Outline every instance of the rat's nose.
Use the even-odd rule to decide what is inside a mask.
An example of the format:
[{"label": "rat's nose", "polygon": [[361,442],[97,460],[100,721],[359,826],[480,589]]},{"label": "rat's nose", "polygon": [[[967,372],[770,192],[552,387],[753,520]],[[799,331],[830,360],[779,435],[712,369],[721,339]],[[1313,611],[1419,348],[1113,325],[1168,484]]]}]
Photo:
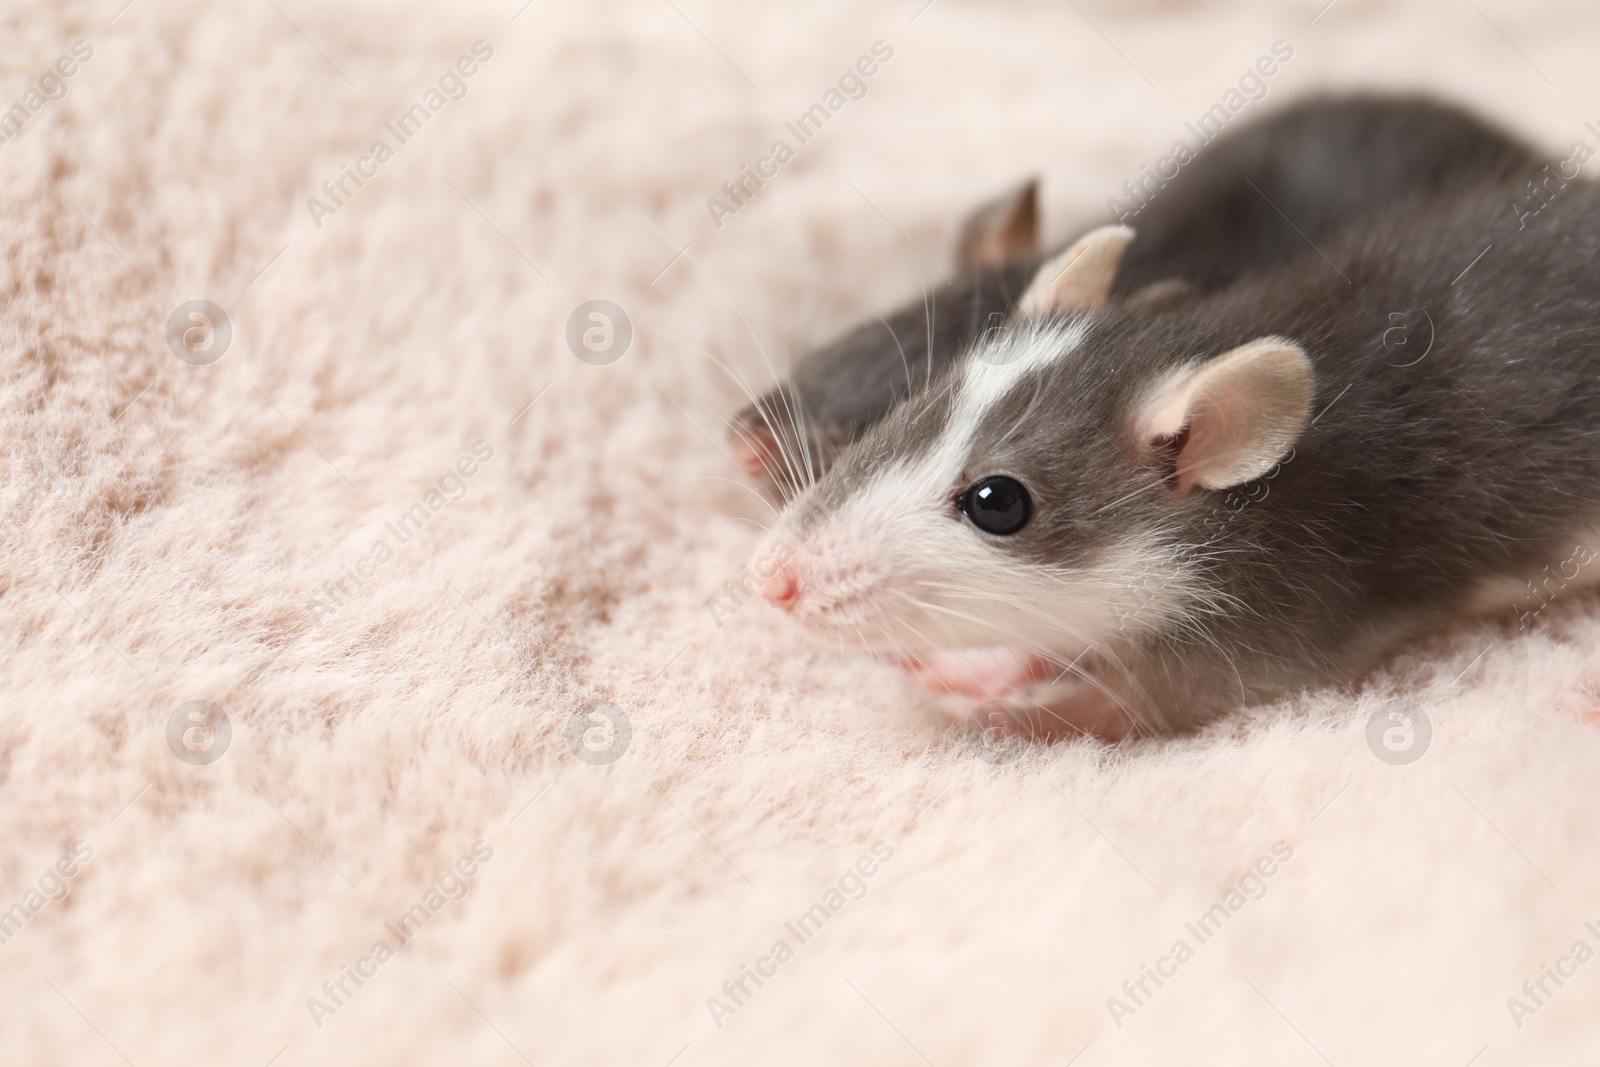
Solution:
[{"label": "rat's nose", "polygon": [[772,605],[786,611],[792,611],[799,592],[798,582],[787,565],[779,565],[770,577],[765,579],[762,586],[762,596]]}]

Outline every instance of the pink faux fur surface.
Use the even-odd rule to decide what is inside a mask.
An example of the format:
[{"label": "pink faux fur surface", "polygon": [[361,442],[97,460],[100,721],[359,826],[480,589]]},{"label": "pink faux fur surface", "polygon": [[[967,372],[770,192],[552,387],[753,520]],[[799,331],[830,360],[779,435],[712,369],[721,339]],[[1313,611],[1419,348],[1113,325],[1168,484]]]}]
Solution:
[{"label": "pink faux fur surface", "polygon": [[[1502,617],[1411,646],[1363,687],[1236,714],[1195,737],[1110,748],[1079,742],[988,760],[889,667],[806,648],[790,625],[758,602],[718,621],[706,605],[736,573],[769,516],[721,456],[721,421],[796,351],[936,279],[963,209],[1024,175],[1042,173],[1051,237],[1106,218],[1103,204],[1280,39],[1294,50],[1251,113],[1327,86],[1425,87],[1467,101],[1563,156],[1600,112],[1592,5],[1501,1],[1168,3],[619,4],[357,5],[11,2],[4,13],[0,108],[20,101],[27,121],[0,149],[0,440],[0,938],[0,1062],[7,1064],[1080,1064],[1580,1064],[1600,1055],[1600,961],[1600,909],[1597,601],[1559,596],[1526,631]],[[880,40],[893,55],[748,204],[716,225],[706,204]],[[1367,719],[1397,694],[1426,709],[1434,737],[1421,761],[1394,767],[1368,748]],[[569,314],[592,298],[625,308],[635,337],[609,366],[579,361],[564,340]],[[219,362],[181,363],[166,340],[169,314],[194,298],[222,306],[234,333]],[[226,711],[232,744],[211,764],[181,762],[167,740],[174,710],[200,699]],[[629,716],[628,750],[607,766],[577,759],[568,737],[572,713],[605,702]],[[30,111],[27,96],[80,39],[91,50],[54,99]],[[403,143],[386,127],[448,78],[439,108]],[[1227,919],[1202,940],[1189,928],[1220,902]]]}]

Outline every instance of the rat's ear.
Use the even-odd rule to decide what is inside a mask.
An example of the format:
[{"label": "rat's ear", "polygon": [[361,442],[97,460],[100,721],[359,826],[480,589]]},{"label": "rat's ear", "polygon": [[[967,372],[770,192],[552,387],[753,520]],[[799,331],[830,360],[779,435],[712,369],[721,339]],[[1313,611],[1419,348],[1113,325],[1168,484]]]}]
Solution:
[{"label": "rat's ear", "polygon": [[964,274],[986,267],[997,266],[1011,260],[1031,258],[1038,252],[1039,216],[1037,206],[1037,179],[1032,179],[977,207],[963,225],[957,248],[957,269]]},{"label": "rat's ear", "polygon": [[1063,311],[1081,310],[1101,306],[1108,299],[1124,253],[1135,232],[1126,226],[1107,226],[1091,231],[1069,248],[1046,262],[1039,268],[1017,305],[1020,315],[1031,317]]},{"label": "rat's ear", "polygon": [[1239,485],[1266,473],[1292,445],[1307,421],[1312,389],[1312,367],[1302,349],[1283,338],[1265,337],[1231,350],[1163,384],[1144,408],[1137,426],[1142,442],[1161,456],[1180,493],[1194,486],[1216,490]]}]

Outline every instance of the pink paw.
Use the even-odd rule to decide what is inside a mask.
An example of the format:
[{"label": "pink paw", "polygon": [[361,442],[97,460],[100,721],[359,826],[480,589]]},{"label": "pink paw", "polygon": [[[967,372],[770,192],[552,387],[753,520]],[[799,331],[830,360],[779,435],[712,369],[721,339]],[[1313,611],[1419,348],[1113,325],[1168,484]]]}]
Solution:
[{"label": "pink paw", "polygon": [[936,653],[895,659],[913,681],[926,690],[949,721],[982,735],[988,742],[1010,737],[1050,740],[1087,735],[1110,741],[1120,740],[1138,729],[1124,688],[1063,673],[1058,665],[1046,659],[1005,649],[983,649]]},{"label": "pink paw", "polygon": [[1045,660],[1006,649],[995,648],[932,653],[921,657],[901,659],[899,663],[914,681],[936,697],[960,697],[979,702],[999,699],[1031,684],[1054,676],[1057,670]]}]

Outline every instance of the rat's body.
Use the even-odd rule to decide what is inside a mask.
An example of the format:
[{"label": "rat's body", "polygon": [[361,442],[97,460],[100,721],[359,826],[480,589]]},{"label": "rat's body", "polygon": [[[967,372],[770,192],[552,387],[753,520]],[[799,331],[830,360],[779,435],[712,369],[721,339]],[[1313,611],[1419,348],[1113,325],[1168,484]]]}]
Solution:
[{"label": "rat's body", "polygon": [[[1582,181],[1561,187],[1538,215],[1518,220],[1519,181],[1448,197],[1329,243],[1274,270],[1161,308],[1137,308],[1112,299],[1107,276],[1097,306],[1049,306],[1049,291],[1023,301],[1035,309],[867,430],[791,508],[757,557],[768,597],[825,640],[912,657],[935,650],[1008,646],[1032,666],[1014,678],[1038,703],[1021,725],[1048,735],[1067,725],[1114,736],[1132,729],[1184,729],[1230,707],[1278,698],[1306,686],[1351,680],[1403,636],[1493,604],[1537,606],[1558,590],[1600,578],[1600,309],[1600,188]],[[1428,335],[1393,345],[1396,323]]]},{"label": "rat's body", "polygon": [[[1352,229],[1406,213],[1440,195],[1535,173],[1541,162],[1527,145],[1456,108],[1421,99],[1356,96],[1305,101],[1223,135],[1178,172],[1131,222],[1139,231],[1121,263],[1111,295],[1149,306],[1185,293],[1207,293],[1281,267]],[[939,374],[1012,310],[1039,264],[1033,185],[975,214],[963,236],[957,280],[928,291],[923,299],[860,326],[801,360],[792,377],[739,414],[735,421],[733,448],[748,475],[788,492],[825,470],[838,450]]]}]

